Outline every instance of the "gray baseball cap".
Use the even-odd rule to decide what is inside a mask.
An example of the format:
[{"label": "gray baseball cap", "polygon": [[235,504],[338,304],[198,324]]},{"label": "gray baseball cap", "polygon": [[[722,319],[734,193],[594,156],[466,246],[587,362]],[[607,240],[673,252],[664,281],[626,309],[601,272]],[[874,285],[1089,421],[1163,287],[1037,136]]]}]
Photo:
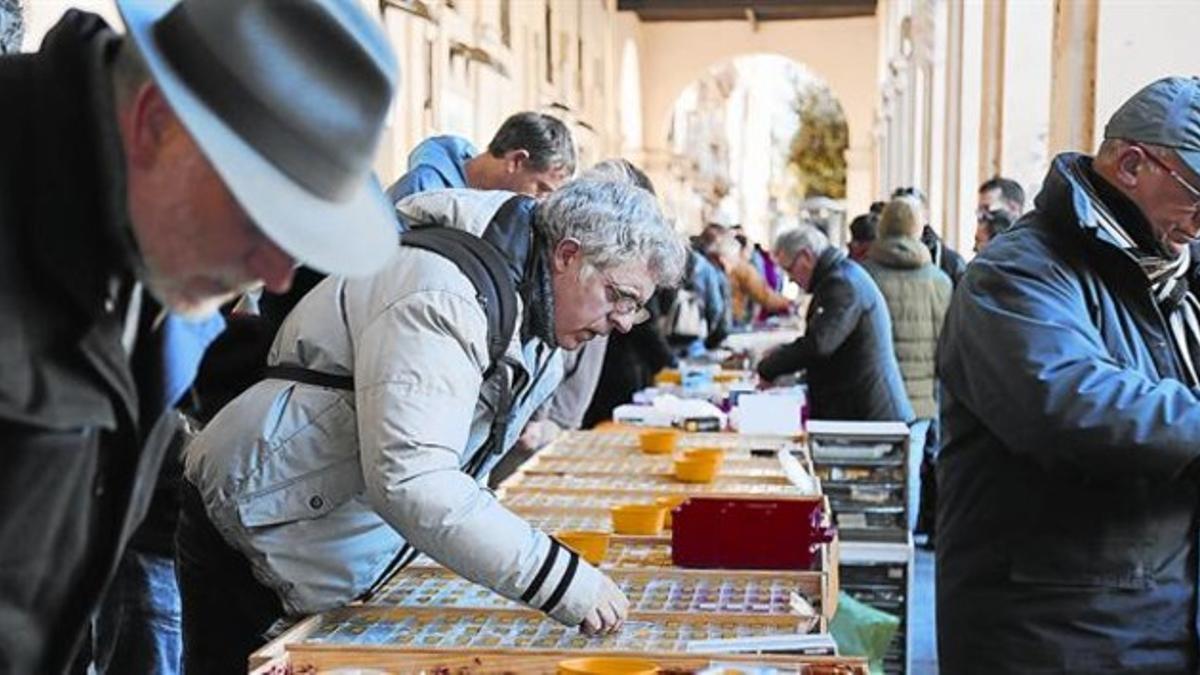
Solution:
[{"label": "gray baseball cap", "polygon": [[1119,139],[1172,148],[1194,173],[1200,174],[1200,78],[1175,76],[1161,79],[1146,86],[1123,104],[1111,117],[1105,128],[1104,139]]}]

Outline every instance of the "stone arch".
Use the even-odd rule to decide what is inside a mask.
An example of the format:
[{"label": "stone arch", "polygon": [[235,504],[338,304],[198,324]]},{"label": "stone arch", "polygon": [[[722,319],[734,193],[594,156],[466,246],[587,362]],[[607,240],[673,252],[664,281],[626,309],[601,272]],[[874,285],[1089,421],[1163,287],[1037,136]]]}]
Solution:
[{"label": "stone arch", "polygon": [[847,204],[851,211],[865,210],[876,191],[873,128],[876,104],[878,57],[878,25],[875,16],[813,21],[762,22],[755,28],[748,22],[697,22],[645,23],[641,27],[640,43],[651,47],[641,52],[645,150],[649,166],[661,171],[668,156],[667,137],[671,110],[677,97],[688,85],[717,64],[728,62],[739,56],[762,53],[779,55],[802,64],[829,87],[843,108],[850,136],[847,154]]},{"label": "stone arch", "polygon": [[[646,125],[660,127],[666,131],[669,137],[671,125],[671,120],[676,104],[689,88],[713,71],[744,58],[760,56],[778,57],[791,62],[810,74],[814,80],[828,89],[842,110],[844,118],[847,112],[837,89],[817,72],[813,71],[804,63],[779,52],[757,51],[736,54],[728,58],[713,62],[696,70],[688,80],[679,85],[666,108],[658,111],[647,111],[647,115],[658,114],[662,116],[658,125]],[[847,117],[847,127],[852,125]]]},{"label": "stone arch", "polygon": [[[666,197],[668,208],[687,230],[694,230],[716,213],[718,219],[739,222],[756,241],[769,241],[777,229],[795,221],[808,190],[827,188],[834,192],[820,192],[841,199],[845,180],[833,184],[803,180],[790,165],[789,151],[794,138],[806,129],[796,107],[802,96],[807,111],[831,115],[844,135],[846,128],[843,108],[827,84],[803,65],[783,55],[759,53],[739,56],[709,68],[681,91],[669,114],[667,175],[672,179]],[[844,145],[833,159],[845,171]],[[804,159],[816,159],[818,155],[806,155]]]}]

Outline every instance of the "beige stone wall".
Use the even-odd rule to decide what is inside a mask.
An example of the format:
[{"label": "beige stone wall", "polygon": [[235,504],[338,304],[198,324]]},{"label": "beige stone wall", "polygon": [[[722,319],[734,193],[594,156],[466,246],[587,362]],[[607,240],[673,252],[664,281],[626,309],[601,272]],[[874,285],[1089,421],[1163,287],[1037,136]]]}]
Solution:
[{"label": "beige stone wall", "polygon": [[1200,3],[1190,0],[1100,0],[1095,81],[1096,140],[1102,137],[1104,124],[1121,103],[1143,86],[1157,78],[1169,75],[1200,75],[1200,48],[1196,45],[1200,35]]},{"label": "beige stone wall", "polygon": [[[438,133],[458,133],[483,146],[506,115],[525,109],[543,110],[566,120],[575,133],[583,166],[618,154],[646,167],[659,184],[664,186],[671,155],[667,139],[671,107],[684,88],[711,68],[745,55],[771,52],[796,61],[829,85],[843,107],[849,129],[847,204],[851,213],[863,210],[881,188],[877,173],[876,118],[880,40],[888,35],[874,17],[808,21],[769,22],[753,25],[749,21],[641,23],[634,13],[616,11],[616,0],[360,0],[367,11],[381,22],[396,51],[401,67],[401,86],[391,113],[375,168],[386,183],[403,172],[410,149],[423,138]],[[25,0],[27,28],[24,47],[33,50],[66,8],[75,7],[100,13],[118,28],[121,23],[111,0]]]},{"label": "beige stone wall", "polygon": [[[618,153],[621,147],[617,95],[620,53],[615,37],[637,36],[636,18],[618,17],[614,0],[507,0],[427,0],[413,4],[361,0],[365,9],[380,21],[394,46],[401,69],[401,83],[376,164],[381,180],[388,183],[403,172],[410,149],[423,138],[439,133],[461,134],[483,148],[506,116],[524,109],[540,110],[560,117],[573,129],[583,166]],[[99,13],[116,28],[122,25],[111,0],[25,0],[25,49],[33,51],[65,10],[73,7]],[[415,5],[428,10],[426,17],[403,8]]]},{"label": "beige stone wall", "polygon": [[1200,52],[1193,46],[1200,27],[1200,9],[1192,0],[881,0],[879,11],[882,52],[876,126],[881,197],[898,185],[917,185],[931,195],[931,224],[962,253],[970,256],[977,188],[981,181],[997,172],[1022,182],[1032,203],[1053,155],[1064,150],[1094,151],[1108,117],[1127,97],[1152,80],[1171,74],[1200,75]]}]

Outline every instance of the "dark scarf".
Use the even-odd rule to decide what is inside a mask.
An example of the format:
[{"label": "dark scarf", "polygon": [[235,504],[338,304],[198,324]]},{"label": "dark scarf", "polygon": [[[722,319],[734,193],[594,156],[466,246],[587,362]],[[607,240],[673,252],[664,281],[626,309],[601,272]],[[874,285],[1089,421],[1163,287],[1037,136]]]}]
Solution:
[{"label": "dark scarf", "polygon": [[1174,257],[1153,237],[1152,228],[1136,205],[1097,174],[1085,160],[1067,165],[1082,187],[1096,215],[1096,225],[1117,245],[1133,258],[1146,278],[1156,303],[1169,325],[1173,346],[1182,363],[1187,383],[1192,386],[1200,386],[1200,375],[1197,370],[1200,365],[1200,301],[1190,290],[1187,275],[1191,265],[1190,247],[1185,247],[1180,255]]},{"label": "dark scarf", "polygon": [[538,338],[550,348],[557,348],[557,342],[554,324],[554,297],[549,262],[549,247],[543,236],[539,233],[535,224],[533,228],[533,240],[525,271],[518,287],[524,306],[521,334],[523,343],[534,337]]}]

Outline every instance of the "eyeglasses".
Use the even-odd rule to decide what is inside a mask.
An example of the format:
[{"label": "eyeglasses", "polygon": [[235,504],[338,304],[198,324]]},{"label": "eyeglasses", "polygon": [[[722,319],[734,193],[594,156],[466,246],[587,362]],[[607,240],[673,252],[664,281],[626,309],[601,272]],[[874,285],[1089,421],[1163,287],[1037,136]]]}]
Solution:
[{"label": "eyeglasses", "polygon": [[1189,193],[1193,200],[1192,209],[1197,217],[1200,217],[1200,189],[1194,186],[1180,175],[1179,173],[1164,162],[1149,149],[1138,143],[1130,143],[1135,147],[1140,148],[1149,160],[1163,170],[1169,175],[1181,186]]},{"label": "eyeglasses", "polygon": [[636,293],[620,288],[608,275],[603,275],[605,292],[607,301],[613,306],[613,313],[619,316],[628,316],[634,325],[642,323],[650,318],[650,312],[646,309]]}]

